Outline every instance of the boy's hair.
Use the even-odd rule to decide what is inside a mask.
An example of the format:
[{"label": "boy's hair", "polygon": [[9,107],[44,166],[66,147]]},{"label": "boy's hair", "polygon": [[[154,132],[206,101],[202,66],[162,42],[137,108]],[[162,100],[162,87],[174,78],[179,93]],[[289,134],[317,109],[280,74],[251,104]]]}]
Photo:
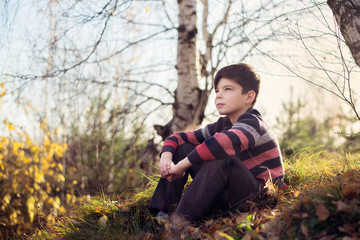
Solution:
[{"label": "boy's hair", "polygon": [[217,73],[214,80],[214,85],[216,89],[218,84],[220,80],[220,79],[225,78],[232,80],[239,84],[243,89],[242,93],[244,94],[251,90],[255,91],[255,97],[253,102],[252,105],[254,105],[256,101],[259,92],[260,84],[260,76],[256,73],[254,69],[251,65],[243,63],[237,63],[239,64],[234,64],[221,68]]}]

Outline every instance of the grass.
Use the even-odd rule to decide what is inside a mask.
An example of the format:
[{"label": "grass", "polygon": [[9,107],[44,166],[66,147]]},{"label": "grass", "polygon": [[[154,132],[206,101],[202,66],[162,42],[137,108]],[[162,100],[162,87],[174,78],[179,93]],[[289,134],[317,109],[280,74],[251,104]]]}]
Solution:
[{"label": "grass", "polygon": [[[249,203],[248,212],[242,212],[235,210],[227,212],[215,210],[200,221],[189,223],[177,238],[187,239],[261,239],[275,237],[282,239],[299,239],[314,238],[319,239],[326,236],[330,239],[347,237],[352,238],[360,237],[360,170],[360,154],[354,154],[325,151],[318,148],[300,150],[284,162],[286,173],[286,181],[291,187],[286,190],[279,190],[273,195],[257,203]],[[153,216],[146,207],[153,192],[159,176],[154,176],[150,181],[148,187],[124,202],[114,196],[112,199],[103,195],[82,203],[81,207],[68,216],[60,218],[57,225],[51,229],[44,229],[32,237],[36,239],[169,239],[172,235],[167,222],[163,222]]]},{"label": "grass", "polygon": [[324,150],[318,147],[319,148],[307,148],[300,150],[296,152],[288,159],[284,160],[284,167],[286,171],[286,180],[290,185],[295,186],[302,186],[310,184],[317,183],[325,181],[329,179],[333,179],[336,175],[355,168],[359,167],[360,163],[359,154],[351,154],[345,151],[339,152]]}]

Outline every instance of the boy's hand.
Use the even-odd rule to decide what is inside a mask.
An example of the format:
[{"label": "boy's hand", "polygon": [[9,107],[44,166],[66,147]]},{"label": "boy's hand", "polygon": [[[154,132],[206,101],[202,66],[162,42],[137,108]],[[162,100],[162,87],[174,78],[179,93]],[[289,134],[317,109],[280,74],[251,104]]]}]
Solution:
[{"label": "boy's hand", "polygon": [[176,165],[173,165],[169,171],[168,175],[166,177],[167,180],[171,182],[174,180],[179,178],[183,176],[186,170],[192,165],[188,159],[187,157],[177,163]]},{"label": "boy's hand", "polygon": [[172,161],[172,153],[170,152],[163,152],[161,155],[159,166],[160,171],[161,175],[161,177],[166,178],[166,177],[169,173],[171,166],[174,165]]}]

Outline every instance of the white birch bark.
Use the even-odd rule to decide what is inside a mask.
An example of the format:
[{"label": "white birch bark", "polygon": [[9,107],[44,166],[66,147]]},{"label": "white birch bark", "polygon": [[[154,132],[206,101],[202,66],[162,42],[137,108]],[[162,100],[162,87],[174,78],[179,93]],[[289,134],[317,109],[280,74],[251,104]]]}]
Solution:
[{"label": "white birch bark", "polygon": [[[217,24],[212,32],[209,32],[207,23],[208,17],[208,0],[201,0],[203,5],[202,32],[206,45],[205,54],[199,53],[200,58],[197,60],[196,53],[198,50],[196,44],[197,27],[196,22],[196,0],[178,0],[179,12],[178,43],[177,68],[178,72],[178,87],[175,94],[175,101],[173,107],[173,118],[169,123],[164,126],[155,125],[158,134],[164,139],[174,132],[198,128],[204,118],[204,114],[211,88],[212,81],[214,76],[215,69],[212,62],[213,38],[220,26],[226,24],[232,0],[228,0],[228,6],[221,21]],[[199,89],[198,78],[205,80],[205,89]],[[198,77],[196,66],[199,65],[200,74]]]},{"label": "white birch bark", "polygon": [[339,26],[346,43],[349,48],[354,59],[357,65],[360,66],[360,0],[328,0],[327,3],[332,10],[334,16]]},{"label": "white birch bark", "polygon": [[178,30],[177,60],[178,86],[175,92],[175,100],[173,106],[173,118],[169,123],[164,126],[155,125],[158,134],[164,139],[171,134],[171,133],[188,129],[193,129],[201,123],[203,116],[203,110],[201,115],[197,113],[202,111],[200,110],[205,108],[206,102],[200,101],[203,92],[199,87],[196,65],[196,56],[197,48],[196,39],[197,35],[196,0],[178,0],[179,14],[178,19],[179,23]]},{"label": "white birch bark", "polygon": [[171,128],[171,132],[182,130],[189,128],[193,125],[195,108],[197,107],[198,101],[199,86],[197,77],[196,64],[196,50],[197,52],[196,43],[197,30],[196,21],[196,0],[178,0],[179,12],[178,20],[179,18],[178,34],[177,57],[178,86],[175,94],[174,115]]}]

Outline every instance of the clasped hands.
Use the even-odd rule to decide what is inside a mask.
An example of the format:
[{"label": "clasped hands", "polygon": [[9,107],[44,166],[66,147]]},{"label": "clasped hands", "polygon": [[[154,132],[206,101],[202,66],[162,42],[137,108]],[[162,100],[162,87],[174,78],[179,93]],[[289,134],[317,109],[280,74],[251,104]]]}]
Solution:
[{"label": "clasped hands", "polygon": [[173,163],[172,158],[172,153],[170,152],[165,152],[161,154],[161,156],[159,166],[161,177],[166,179],[170,182],[183,176],[185,172],[191,165],[191,164],[187,157],[180,161],[176,164]]}]

